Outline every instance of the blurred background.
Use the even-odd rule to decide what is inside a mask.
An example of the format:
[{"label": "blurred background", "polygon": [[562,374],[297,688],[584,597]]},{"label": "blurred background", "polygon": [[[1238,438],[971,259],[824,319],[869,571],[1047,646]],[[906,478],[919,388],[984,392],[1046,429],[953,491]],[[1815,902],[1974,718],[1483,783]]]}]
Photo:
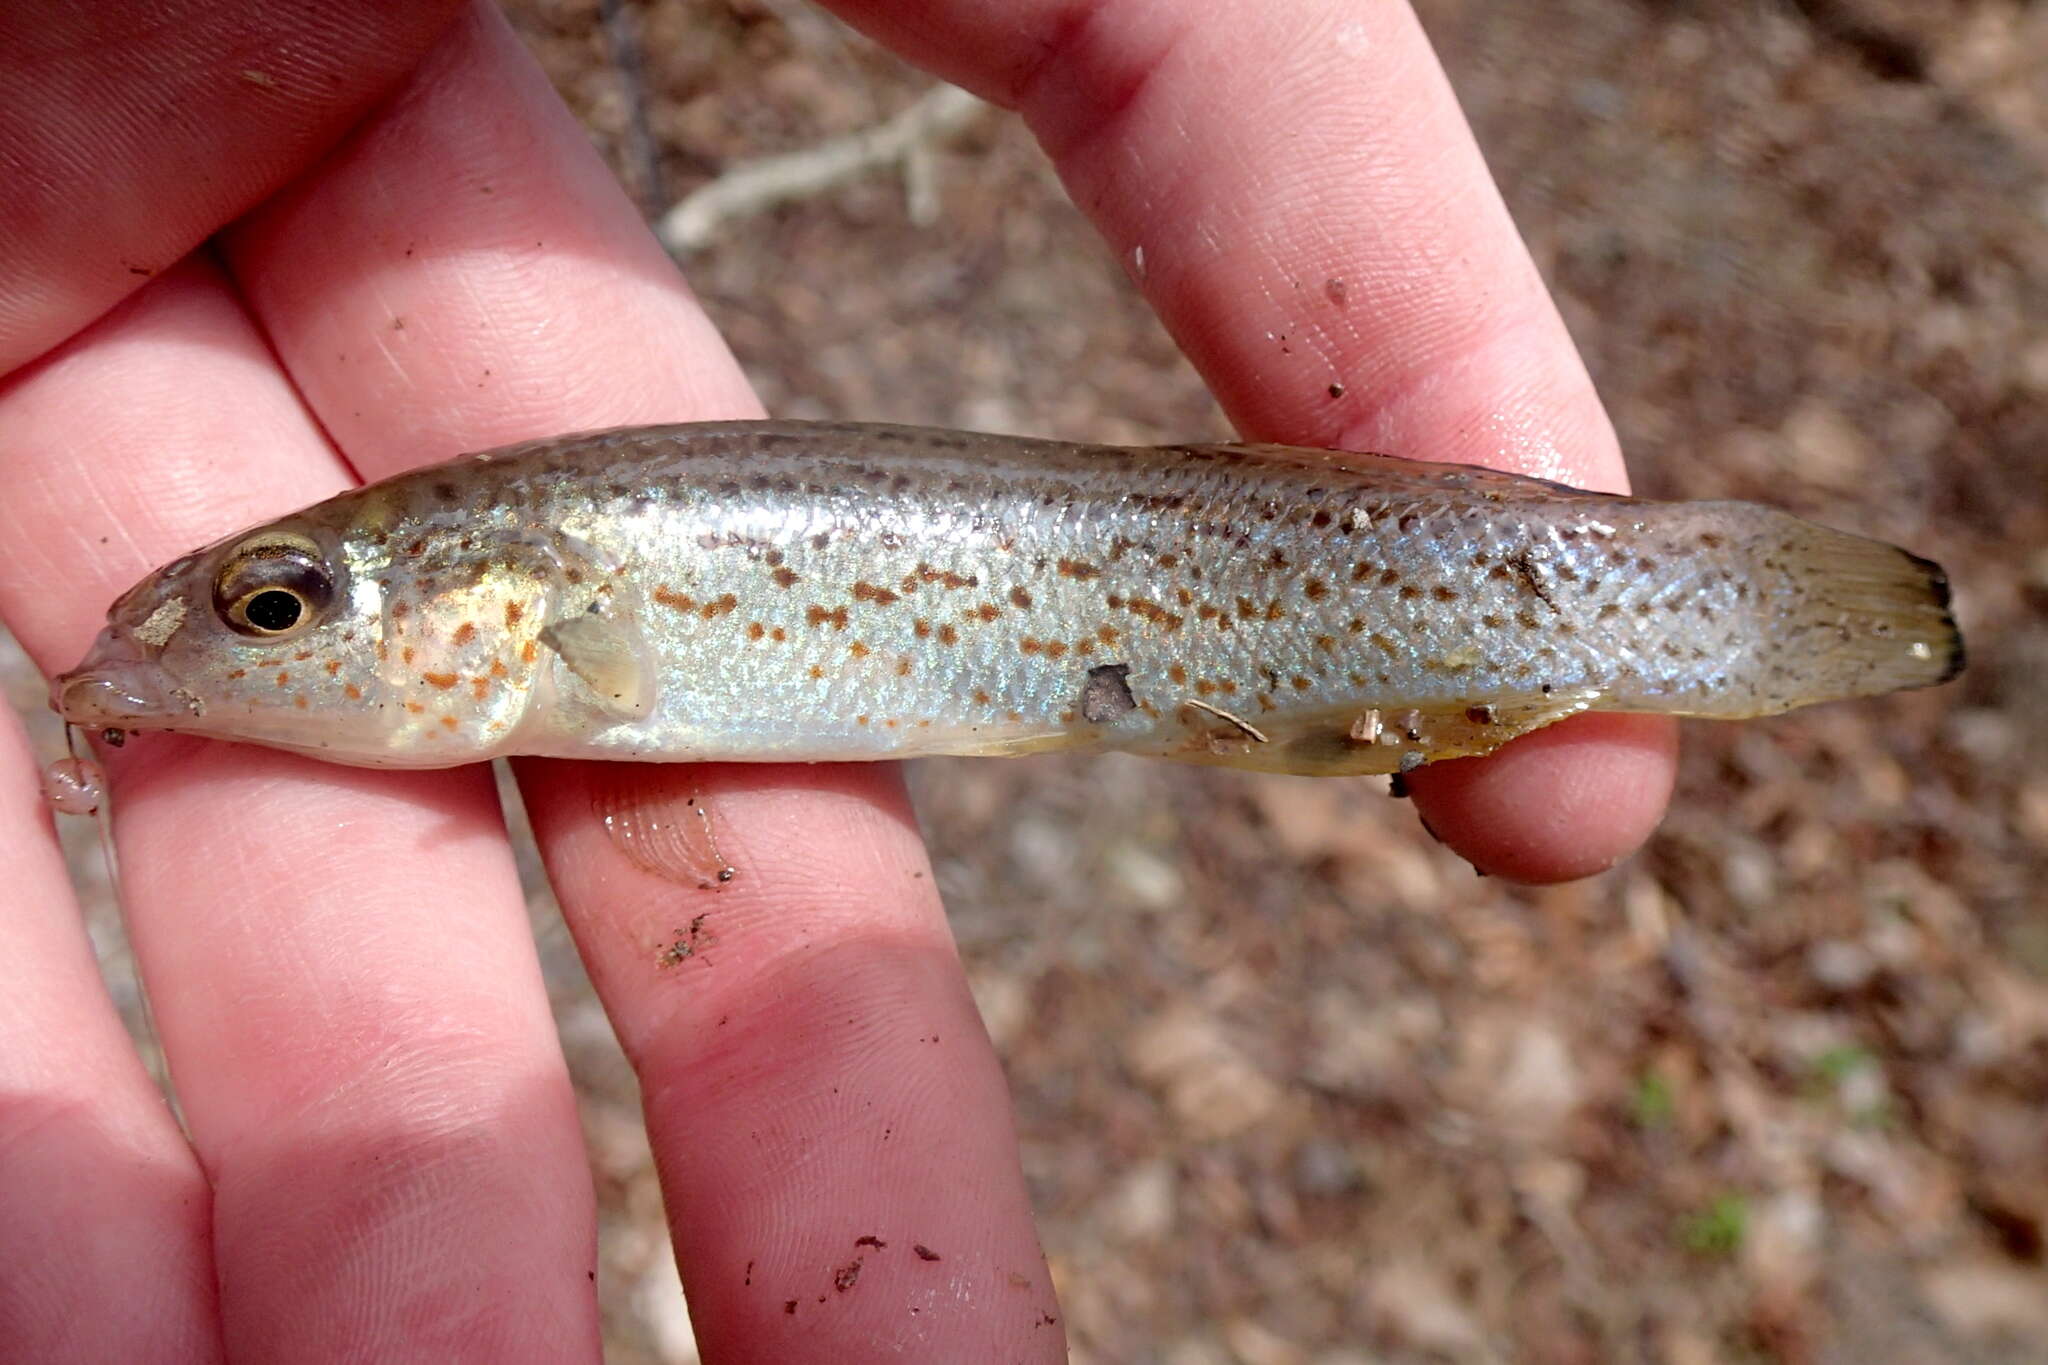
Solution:
[{"label": "blurred background", "polygon": [[[1404,1365],[1408,1362],[2037,1362],[2048,1360],[2048,212],[2048,2],[2016,0],[1419,0],[1418,7],[1621,432],[1639,490],[1661,497],[1747,497],[1910,546],[1951,569],[1972,666],[1953,687],[1734,727],[1691,726],[1673,814],[1646,852],[1597,880],[1538,892],[1483,881],[1433,843],[1381,780],[1281,780],[1120,760],[930,761],[912,774],[956,932],[1014,1092],[1027,1172],[1077,1361],[1179,1365]],[[906,158],[733,219],[699,214],[685,268],[772,411],[1134,442],[1225,435],[1221,417],[1013,117],[955,110]],[[706,185],[758,190],[750,165],[878,126],[919,102],[932,83],[797,0],[507,0],[519,30],[651,219]],[[533,903],[595,1160],[602,1219],[600,1281],[611,1360],[695,1361],[632,1082],[536,874]],[[88,827],[66,834],[122,1004],[135,996]],[[0,684],[57,753],[34,672],[0,639]]]}]

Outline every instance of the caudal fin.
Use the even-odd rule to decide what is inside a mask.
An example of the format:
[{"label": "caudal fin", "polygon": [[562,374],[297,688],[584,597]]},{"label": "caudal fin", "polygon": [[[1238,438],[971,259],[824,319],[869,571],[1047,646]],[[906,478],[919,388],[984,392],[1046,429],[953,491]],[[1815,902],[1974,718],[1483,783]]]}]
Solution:
[{"label": "caudal fin", "polygon": [[1965,667],[1965,647],[1952,611],[1949,579],[1939,564],[1888,544],[1789,518],[1790,527],[1779,551],[1791,582],[1800,585],[1783,606],[1788,654],[1805,656],[1791,672],[1809,679],[1820,696],[1785,698],[1792,705],[1835,697],[1875,696],[1898,690],[1934,686],[1955,678]]}]

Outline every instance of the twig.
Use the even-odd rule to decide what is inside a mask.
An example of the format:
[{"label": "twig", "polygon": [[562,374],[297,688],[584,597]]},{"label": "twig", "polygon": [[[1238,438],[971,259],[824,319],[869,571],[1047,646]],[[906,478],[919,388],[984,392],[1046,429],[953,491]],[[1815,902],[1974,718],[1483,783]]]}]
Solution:
[{"label": "twig", "polygon": [[964,128],[987,106],[976,97],[954,86],[939,86],[883,124],[797,152],[741,163],[682,199],[659,220],[656,233],[671,252],[680,255],[699,250],[713,240],[725,221],[754,214],[776,205],[815,195],[877,167],[900,163],[910,189],[912,220],[923,225],[937,213],[929,182],[929,150]]},{"label": "twig", "polygon": [[1263,744],[1269,742],[1268,736],[1245,720],[1205,701],[1190,698],[1184,700],[1183,704],[1206,712],[1224,721],[1239,730],[1255,742]]},{"label": "twig", "polygon": [[652,216],[667,199],[663,187],[658,147],[651,128],[646,99],[644,56],[633,17],[628,13],[624,0],[599,0],[600,15],[610,60],[621,82],[626,103],[625,160],[636,169],[640,181],[638,197],[643,213]]}]

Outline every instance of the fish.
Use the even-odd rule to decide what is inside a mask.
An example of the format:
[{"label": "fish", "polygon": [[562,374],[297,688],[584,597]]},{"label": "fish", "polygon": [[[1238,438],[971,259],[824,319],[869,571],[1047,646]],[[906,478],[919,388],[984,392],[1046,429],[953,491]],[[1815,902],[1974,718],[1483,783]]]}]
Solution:
[{"label": "fish", "polygon": [[1115,447],[882,424],[749,421],[622,428],[526,442],[389,477],[233,535],[162,566],[119,598],[80,667],[52,680],[51,702],[69,724],[108,735],[173,730],[376,767],[438,768],[522,755],[629,761],[861,761],[914,756],[1109,751],[1308,776],[1392,773],[1489,750],[1585,710],[1742,719],[1950,681],[1965,665],[1946,575],[1929,559],[1754,503],[1644,501],[1476,467],[1252,443]]}]

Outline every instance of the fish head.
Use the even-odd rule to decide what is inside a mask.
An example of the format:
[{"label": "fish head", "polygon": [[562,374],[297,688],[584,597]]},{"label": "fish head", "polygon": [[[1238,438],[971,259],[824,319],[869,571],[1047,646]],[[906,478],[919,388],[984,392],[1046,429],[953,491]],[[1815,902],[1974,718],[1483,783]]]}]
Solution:
[{"label": "fish head", "polygon": [[[51,683],[51,703],[67,722],[93,730],[175,731],[298,751],[340,762],[376,766],[447,766],[488,757],[525,709],[541,605],[529,577],[492,562],[455,526],[398,528],[378,498],[347,495],[304,513],[240,533],[158,568],[118,599],[83,662]],[[487,610],[493,630],[486,634],[476,617]]]}]

